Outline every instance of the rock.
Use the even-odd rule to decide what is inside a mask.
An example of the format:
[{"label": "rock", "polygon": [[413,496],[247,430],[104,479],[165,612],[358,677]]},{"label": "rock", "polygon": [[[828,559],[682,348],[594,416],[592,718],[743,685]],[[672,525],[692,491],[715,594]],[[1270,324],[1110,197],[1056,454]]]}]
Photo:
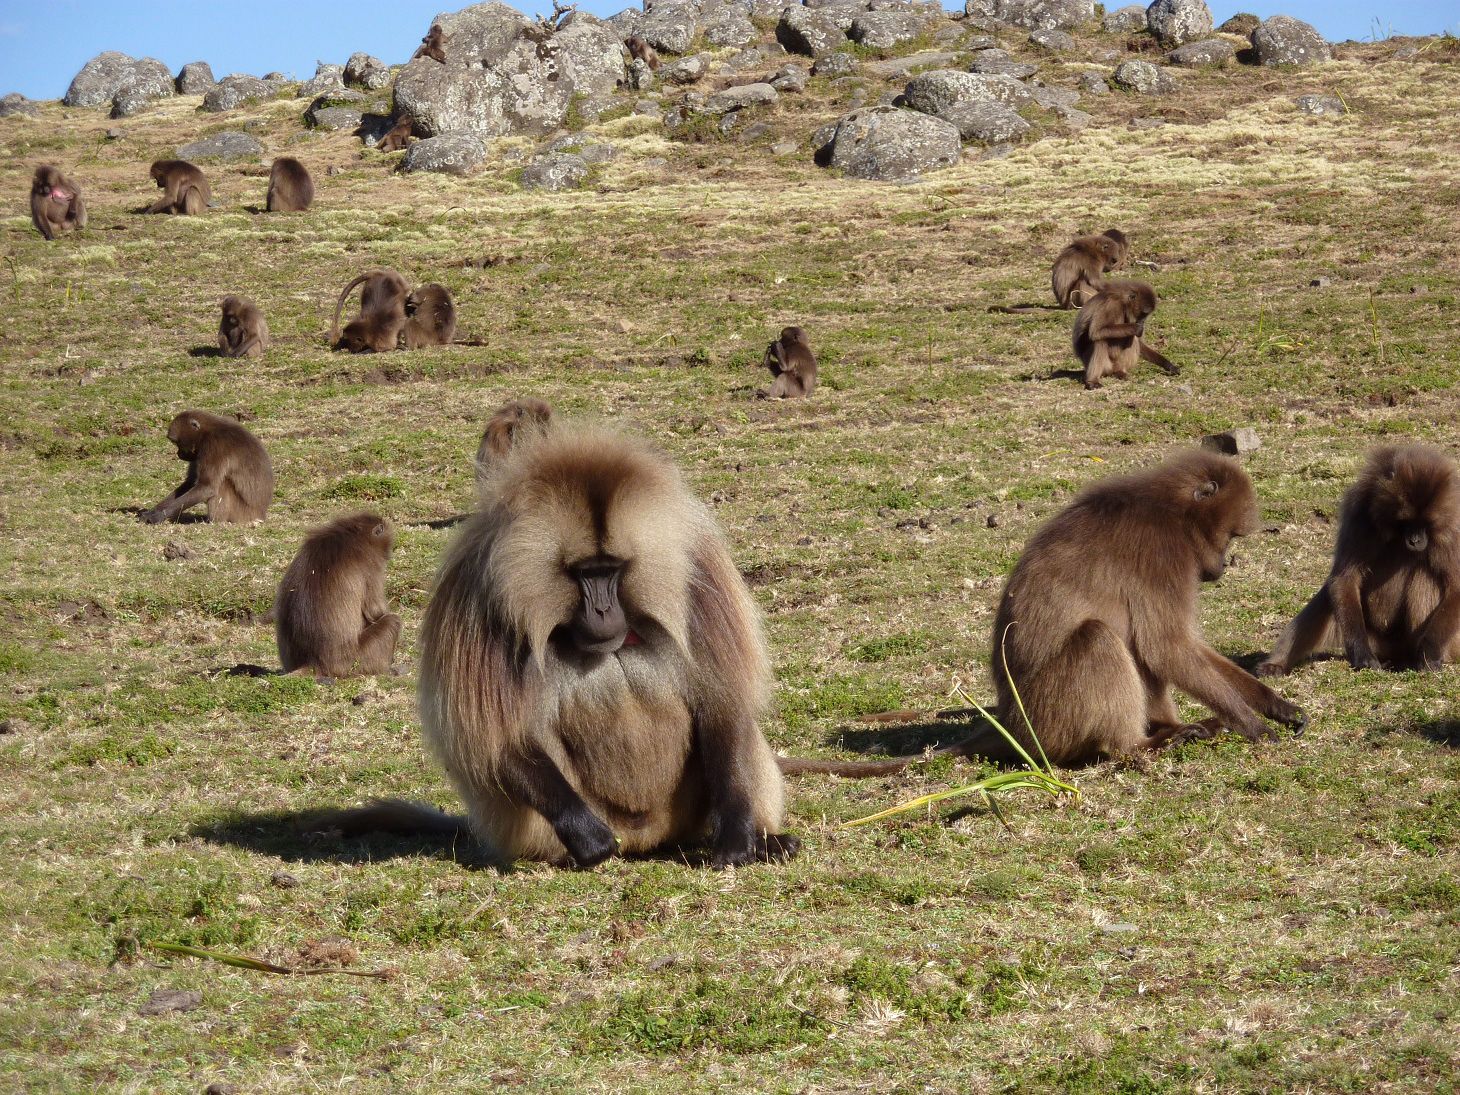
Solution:
[{"label": "rock", "polygon": [[111,111],[109,116],[113,119],[133,116],[141,111],[154,100],[150,97],[129,91],[122,91],[114,98]]},{"label": "rock", "polygon": [[297,888],[300,883],[298,878],[289,872],[282,870],[275,870],[270,877],[270,883],[277,888],[284,889],[290,889]]},{"label": "rock", "polygon": [[779,97],[777,91],[768,83],[754,83],[726,89],[710,97],[703,108],[705,113],[720,115],[749,106],[773,103]]},{"label": "rock", "polygon": [[1261,23],[1261,19],[1256,15],[1249,13],[1238,13],[1227,20],[1216,29],[1220,32],[1250,39],[1251,34]]},{"label": "rock", "polygon": [[1147,8],[1146,17],[1148,26],[1152,34],[1163,48],[1170,50],[1187,42],[1199,39],[1211,33],[1213,29],[1212,16],[1204,0],[1156,0]]},{"label": "rock", "polygon": [[658,75],[660,79],[668,83],[683,85],[695,83],[704,76],[708,69],[708,62],[701,54],[683,58],[661,67]]},{"label": "rock", "polygon": [[786,7],[776,27],[776,38],[787,51],[810,56],[817,56],[835,49],[846,41],[845,34],[832,18],[819,10],[803,7]]},{"label": "rock", "polygon": [[983,74],[1004,75],[1017,79],[1023,79],[1033,75],[1039,70],[1036,65],[1014,61],[1003,49],[986,49],[975,54],[969,67],[970,71]]},{"label": "rock", "polygon": [[567,134],[548,143],[541,151],[543,155],[562,152],[571,152],[577,155],[586,163],[591,165],[608,162],[617,157],[618,149],[611,144],[597,141],[580,134]]},{"label": "rock", "polygon": [[164,547],[162,553],[164,559],[170,561],[191,559],[194,555],[192,549],[185,544],[169,541]]},{"label": "rock", "polygon": [[176,152],[178,158],[189,161],[208,160],[232,161],[260,158],[265,150],[257,140],[245,133],[234,131],[224,131],[192,142],[178,148]]},{"label": "rock", "polygon": [[1092,116],[1088,113],[1070,106],[1058,106],[1055,111],[1069,129],[1080,130],[1086,128],[1093,120]]},{"label": "rock", "polygon": [[1224,39],[1214,38],[1189,42],[1170,52],[1167,56],[1168,63],[1182,67],[1198,67],[1222,65],[1232,60],[1236,52],[1234,45]]},{"label": "rock", "polygon": [[1304,95],[1295,100],[1296,105],[1301,112],[1314,115],[1340,115],[1348,112],[1344,104],[1338,97],[1322,95]]},{"label": "rock", "polygon": [[1201,448],[1229,455],[1241,455],[1260,449],[1261,443],[1258,434],[1252,428],[1244,427],[1235,430],[1204,436],[1201,442]]},{"label": "rock", "polygon": [[968,73],[955,70],[938,70],[911,77],[904,91],[904,97],[909,108],[929,114],[939,114],[945,109],[964,102],[1000,102],[1017,109],[1032,102],[1032,95],[1022,84],[1008,76]]},{"label": "rock", "polygon": [[37,117],[41,114],[39,104],[18,93],[10,93],[0,99],[0,117],[15,115],[23,115],[31,117]]},{"label": "rock", "polygon": [[656,83],[656,77],[654,72],[646,62],[639,58],[635,58],[629,63],[627,85],[630,89],[640,91],[650,91]]},{"label": "rock", "polygon": [[1258,64],[1267,66],[1288,65],[1302,65],[1332,61],[1332,52],[1326,40],[1311,25],[1290,17],[1278,15],[1265,20],[1250,35]]},{"label": "rock", "polygon": [[504,4],[489,1],[437,19],[448,37],[445,65],[425,57],[409,62],[397,75],[394,88],[394,107],[413,116],[418,131],[430,136],[451,132],[473,131],[485,136],[519,134],[539,137],[562,126],[571,106],[586,117],[595,117],[611,100],[614,90],[625,75],[624,51],[619,37],[606,23],[579,13],[552,34],[544,34],[536,23]]},{"label": "rock", "polygon": [[182,67],[174,81],[175,90],[181,95],[203,95],[215,85],[216,81],[209,64],[200,61],[186,64]]},{"label": "rock", "polygon": [[644,20],[645,16],[642,10],[630,8],[622,11],[608,18],[604,21],[623,39],[636,35]]},{"label": "rock", "polygon": [[275,93],[275,87],[258,78],[241,74],[233,74],[223,78],[204,95],[203,110],[210,112],[220,112],[237,108],[249,102],[271,98]]},{"label": "rock", "polygon": [[545,190],[554,192],[577,187],[588,174],[588,164],[580,157],[570,153],[556,153],[536,158],[521,174],[520,183],[524,190]]},{"label": "rock", "polygon": [[105,130],[105,135],[107,139],[112,141],[121,139],[124,135],[124,131],[116,126]]},{"label": "rock", "polygon": [[425,171],[458,175],[464,175],[484,162],[487,150],[484,140],[474,132],[440,133],[432,137],[414,142],[407,150],[401,168],[407,172]]},{"label": "rock", "polygon": [[875,49],[886,49],[920,37],[927,28],[927,19],[920,15],[891,11],[878,11],[861,14],[855,17],[850,25],[849,38],[865,47]]},{"label": "rock", "polygon": [[1072,89],[1041,86],[1031,86],[1028,90],[1036,103],[1045,109],[1056,110],[1073,106],[1080,98],[1079,92]]},{"label": "rock", "polygon": [[345,91],[343,66],[319,62],[314,76],[297,87],[295,94],[295,98],[312,98]]},{"label": "rock", "polygon": [[991,19],[1032,30],[1041,29],[1067,29],[1076,27],[1093,19],[1095,12],[1094,0],[965,0],[964,11],[966,16],[981,19]]},{"label": "rock", "polygon": [[177,1012],[191,1011],[202,1005],[203,998],[201,992],[182,990],[160,989],[153,992],[147,1001],[138,1008],[138,1015],[154,1016]]},{"label": "rock", "polygon": [[1002,526],[1002,521],[998,514],[991,513],[987,516],[985,524],[988,529],[996,529]]},{"label": "rock", "polygon": [[1111,89],[1104,78],[1098,72],[1086,71],[1079,74],[1077,82],[1081,90],[1089,94],[1099,96],[1109,94]]},{"label": "rock", "polygon": [[996,102],[965,102],[946,108],[938,116],[956,126],[962,138],[988,144],[1004,143],[1020,138],[1030,130],[1030,124],[1009,106]]},{"label": "rock", "polygon": [[1061,30],[1035,30],[1029,34],[1029,41],[1034,45],[1051,52],[1064,52],[1074,49],[1076,44],[1074,38],[1066,32]]},{"label": "rock", "polygon": [[784,66],[771,76],[769,84],[778,91],[783,93],[790,92],[794,93],[804,91],[810,76],[804,67],[794,64]]},{"label": "rock", "polygon": [[945,168],[958,163],[962,152],[958,128],[947,121],[921,113],[887,106],[876,106],[851,112],[837,123],[827,157],[828,164],[854,177],[883,181],[904,181],[917,178],[920,174]]},{"label": "rock", "polygon": [[834,77],[847,75],[856,71],[858,67],[857,59],[849,53],[843,52],[835,52],[817,58],[812,67],[812,75]]},{"label": "rock", "polygon": [[951,52],[927,50],[902,57],[867,62],[862,66],[866,73],[887,79],[901,79],[915,70],[927,70],[946,67],[959,60],[960,54]]},{"label": "rock", "polygon": [[849,35],[852,24],[858,16],[868,11],[867,3],[863,0],[834,0],[834,2],[817,5],[816,10],[831,21],[843,36]]},{"label": "rock", "polygon": [[694,39],[697,29],[695,10],[689,3],[662,8],[657,6],[646,16],[637,33],[657,50],[677,54],[684,54]]},{"label": "rock", "polygon": [[759,36],[759,32],[749,20],[734,12],[729,12],[716,19],[705,28],[704,37],[711,44],[728,47],[745,46],[755,41]]},{"label": "rock", "polygon": [[171,96],[175,91],[171,72],[161,62],[151,58],[134,59],[122,52],[107,51],[88,61],[73,79],[61,103],[67,106],[97,106],[114,101],[122,92],[132,92],[134,97],[144,97],[149,100]]},{"label": "rock", "polygon": [[348,130],[352,132],[364,126],[364,112],[353,107],[340,105],[326,105],[330,100],[324,96],[314,102],[306,111],[304,117],[307,124],[314,128],[332,131]]},{"label": "rock", "polygon": [[786,156],[792,154],[797,150],[798,146],[795,141],[786,140],[771,144],[771,151],[774,155],[781,156]]},{"label": "rock", "polygon": [[356,52],[350,56],[344,68],[343,77],[345,83],[362,86],[370,90],[378,90],[389,85],[391,78],[389,67],[381,60],[363,52]]},{"label": "rock", "polygon": [[1180,85],[1174,76],[1155,65],[1144,61],[1126,61],[1117,67],[1112,76],[1112,82],[1118,87],[1144,94],[1166,94],[1175,90]]},{"label": "rock", "polygon": [[269,85],[277,91],[278,90],[297,81],[294,81],[283,73],[278,71],[273,71],[265,74],[261,79],[264,83]]},{"label": "rock", "polygon": [[1147,29],[1146,7],[1132,4],[1106,13],[1101,21],[1104,32],[1117,34],[1137,32]]},{"label": "rock", "polygon": [[1326,276],[1319,276],[1310,280],[1309,286],[1317,288],[1325,288],[1331,285],[1331,279]]}]

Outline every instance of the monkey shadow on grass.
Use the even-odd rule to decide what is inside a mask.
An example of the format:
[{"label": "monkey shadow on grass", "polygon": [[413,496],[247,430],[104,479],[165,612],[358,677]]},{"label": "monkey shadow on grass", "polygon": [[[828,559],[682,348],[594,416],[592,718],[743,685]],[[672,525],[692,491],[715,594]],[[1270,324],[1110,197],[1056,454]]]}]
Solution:
[{"label": "monkey shadow on grass", "polygon": [[444,530],[452,528],[468,520],[469,514],[462,513],[447,517],[417,522],[406,523],[409,528],[428,528],[434,530]]},{"label": "monkey shadow on grass", "polygon": [[[163,524],[188,525],[207,522],[206,512],[184,512]],[[111,507],[107,512],[120,515],[128,515],[136,517],[147,511],[151,507],[135,506]]]},{"label": "monkey shadow on grass", "polygon": [[198,346],[191,348],[187,351],[190,357],[197,359],[204,358],[219,358],[223,356],[220,350],[217,346]]},{"label": "monkey shadow on grass", "polygon": [[868,760],[893,759],[909,756],[916,757],[925,751],[958,744],[989,725],[979,716],[968,717],[962,714],[945,718],[925,718],[914,722],[891,725],[879,725],[844,728],[827,736],[824,743],[829,747],[864,754]]},{"label": "monkey shadow on grass", "polygon": [[434,834],[408,835],[380,832],[346,836],[330,824],[333,811],[315,809],[294,811],[228,812],[193,827],[189,835],[215,844],[229,845],[290,862],[357,864],[420,856],[449,860],[472,869],[509,870],[491,858],[471,836]]},{"label": "monkey shadow on grass", "polygon": [[1460,716],[1424,722],[1414,722],[1388,727],[1386,732],[1423,738],[1435,744],[1452,749],[1460,749]]}]

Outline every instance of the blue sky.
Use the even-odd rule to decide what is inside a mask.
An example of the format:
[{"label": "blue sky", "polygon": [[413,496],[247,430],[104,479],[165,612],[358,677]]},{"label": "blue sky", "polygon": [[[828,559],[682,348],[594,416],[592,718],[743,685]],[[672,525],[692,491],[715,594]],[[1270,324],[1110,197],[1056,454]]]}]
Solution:
[{"label": "blue sky", "polygon": [[[15,90],[34,98],[57,98],[64,94],[72,76],[89,58],[106,49],[159,58],[175,71],[190,60],[207,60],[218,77],[234,71],[259,75],[275,69],[303,78],[313,74],[316,59],[342,63],[352,51],[365,50],[391,63],[405,61],[441,6],[439,0],[423,3],[401,0],[376,5],[363,0],[250,0],[242,5],[208,0],[156,0],[143,4],[118,3],[114,0],[5,0],[0,5],[0,95]],[[1365,39],[1395,34],[1460,33],[1460,5],[1454,0],[1286,0],[1277,4],[1208,2],[1218,23],[1241,9],[1262,15],[1287,14],[1313,23],[1329,40]],[[579,7],[602,16],[629,6],[628,0],[586,0]],[[524,10],[542,10],[551,4],[523,4]]]}]

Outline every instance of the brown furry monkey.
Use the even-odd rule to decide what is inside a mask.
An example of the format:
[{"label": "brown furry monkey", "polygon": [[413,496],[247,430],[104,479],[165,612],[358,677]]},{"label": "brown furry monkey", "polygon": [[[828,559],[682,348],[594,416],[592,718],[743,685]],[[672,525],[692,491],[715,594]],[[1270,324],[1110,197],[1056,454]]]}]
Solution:
[{"label": "brown furry monkey", "polygon": [[1084,382],[1086,389],[1100,388],[1103,376],[1110,375],[1123,379],[1141,358],[1151,361],[1169,375],[1180,375],[1180,369],[1144,341],[1144,322],[1156,309],[1157,299],[1154,290],[1147,284],[1134,281],[1108,281],[1078,312],[1073,330],[1073,350],[1085,367]]},{"label": "brown furry monkey", "polygon": [[52,165],[42,165],[35,168],[30,199],[33,224],[46,240],[53,240],[56,234],[85,227],[87,220],[87,211],[78,186]]},{"label": "brown furry monkey", "polygon": [[1343,499],[1332,569],[1323,586],[1286,628],[1273,652],[1257,669],[1263,675],[1282,674],[1319,649],[1340,644],[1353,668],[1437,669],[1460,659],[1460,471],[1446,454],[1427,445],[1376,448],[1356,482]]},{"label": "brown furry monkey", "polygon": [[544,431],[552,421],[553,413],[550,405],[543,400],[528,397],[504,403],[488,421],[481,438],[475,461],[476,477],[479,482],[507,456],[519,437]]},{"label": "brown furry monkey", "polygon": [[656,71],[661,67],[661,62],[656,50],[647,40],[639,36],[630,36],[622,42],[632,58],[643,61],[651,70]]},{"label": "brown furry monkey", "polygon": [[1129,247],[1127,237],[1119,229],[1110,229],[1102,234],[1078,237],[1060,252],[1052,266],[1051,283],[1055,298],[1061,308],[1075,308],[1083,306],[1103,287],[1105,273],[1124,264],[1128,255]]},{"label": "brown furry monkey", "polygon": [[278,157],[272,162],[266,198],[266,209],[270,212],[298,212],[307,210],[313,201],[314,185],[311,176],[302,163],[290,157]]},{"label": "brown furry monkey", "polygon": [[306,670],[327,678],[388,673],[401,627],[401,617],[389,612],[384,590],[385,568],[393,547],[393,530],[385,519],[369,512],[339,518],[310,532],[282,578],[276,595],[274,615],[280,660],[285,673]]},{"label": "brown furry monkey", "polygon": [[[798,852],[799,839],[783,832],[783,781],[757,722],[768,699],[769,665],[757,611],[710,513],[690,493],[673,464],[643,443],[611,432],[559,425],[517,445],[484,489],[482,503],[448,551],[422,625],[420,708],[426,738],[466,804],[472,827],[496,857],[594,865],[617,852],[627,854],[704,841],[716,866],[786,859]],[[453,823],[436,812],[393,801],[345,813],[336,824],[345,831],[414,825],[437,831]]]},{"label": "brown furry monkey", "polygon": [[158,504],[138,516],[145,523],[154,524],[175,519],[184,511],[198,504],[206,504],[209,522],[244,523],[263,519],[273,495],[274,478],[268,454],[257,438],[233,418],[190,409],[177,415],[168,426],[167,439],[176,446],[178,458],[189,463],[184,482]]},{"label": "brown furry monkey", "polygon": [[817,384],[817,361],[810,348],[806,332],[798,326],[789,326],[783,329],[779,339],[769,344],[764,357],[764,364],[775,378],[767,394],[767,398],[801,398],[809,395]]},{"label": "brown furry monkey", "polygon": [[[992,665],[1000,721],[1037,758],[1032,731],[1051,763],[1073,766],[1106,757],[1126,757],[1230,729],[1250,740],[1275,736],[1265,719],[1302,732],[1306,715],[1210,646],[1202,639],[1198,617],[1199,585],[1222,577],[1231,540],[1257,530],[1260,520],[1252,483],[1235,459],[1199,450],[1182,452],[1152,470],[1098,481],[1034,534],[1006,583],[995,620]],[[882,762],[781,761],[784,771],[873,776],[897,771],[915,757]],[[1016,755],[995,729],[984,728],[968,741],[939,751],[1009,761]],[[1199,723],[1184,724],[1171,698],[1173,686],[1208,706],[1216,716]],[[1012,692],[1016,689],[1030,722],[1026,724]]]},{"label": "brown furry monkey", "polygon": [[230,294],[222,300],[218,344],[221,356],[232,358],[260,356],[269,348],[271,341],[266,321],[260,309],[251,300]]},{"label": "brown furry monkey", "polygon": [[455,335],[457,317],[453,298],[446,287],[437,283],[425,283],[407,295],[404,306],[407,318],[404,328],[404,342],[407,350],[450,345]]},{"label": "brown furry monkey", "polygon": [[408,148],[413,134],[414,123],[412,118],[408,115],[402,115],[393,124],[391,128],[378,140],[375,146],[376,150],[385,153],[399,151]]},{"label": "brown furry monkey", "polygon": [[429,58],[444,64],[446,60],[444,49],[447,40],[443,28],[438,24],[433,24],[421,41],[421,45],[410,59]]},{"label": "brown furry monkey", "polygon": [[158,160],[151,165],[150,174],[156,183],[164,192],[163,197],[143,211],[149,214],[160,214],[197,215],[204,212],[211,197],[211,189],[205,174],[193,164],[180,160]]},{"label": "brown furry monkey", "polygon": [[[393,351],[398,348],[399,338],[406,323],[406,303],[410,290],[403,278],[393,270],[383,269],[356,276],[340,293],[329,337],[336,350],[344,349],[352,353]],[[345,301],[356,286],[361,286],[361,310],[357,317],[345,326],[343,333],[339,328],[339,319]]]}]

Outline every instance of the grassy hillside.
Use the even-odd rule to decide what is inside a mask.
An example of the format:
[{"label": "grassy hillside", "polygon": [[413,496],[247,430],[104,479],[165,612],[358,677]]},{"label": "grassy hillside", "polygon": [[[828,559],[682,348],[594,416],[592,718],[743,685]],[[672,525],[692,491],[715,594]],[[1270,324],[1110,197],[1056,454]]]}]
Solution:
[{"label": "grassy hillside", "polygon": [[[503,398],[529,393],[653,438],[715,507],[767,620],[779,685],[767,736],[781,751],[835,755],[928,742],[859,728],[852,716],[896,704],[937,705],[956,681],[986,698],[989,634],[999,586],[1033,529],[1097,476],[1150,464],[1210,431],[1253,425],[1264,446],[1247,459],[1269,523],[1201,602],[1208,636],[1234,657],[1262,651],[1326,573],[1338,497],[1374,443],[1415,438],[1456,450],[1460,109],[1453,41],[1398,60],[1392,42],[1353,48],[1321,70],[1187,72],[1177,96],[1085,98],[1093,124],[899,187],[844,181],[771,147],[842,113],[851,88],[819,81],[773,108],[759,143],[673,144],[647,119],[624,117],[592,131],[621,149],[584,191],[547,197],[515,188],[527,142],[496,142],[488,169],[467,179],[402,175],[351,137],[302,130],[303,101],[281,100],[218,119],[179,98],[122,123],[49,105],[40,120],[0,119],[6,307],[0,319],[0,955],[0,1090],[196,1092],[216,1081],[249,1092],[448,1090],[1244,1090],[1435,1091],[1455,1084],[1460,983],[1460,674],[1354,673],[1339,661],[1303,667],[1279,687],[1313,715],[1307,736],[1252,748],[1233,738],[1187,746],[1144,765],[1077,771],[1078,806],[1009,799],[1007,829],[983,808],[945,809],[851,831],[842,822],[980,772],[947,760],[865,783],[806,778],[791,786],[791,826],[807,844],[793,864],[719,874],[666,861],[612,862],[589,874],[529,866],[505,875],[430,845],[300,835],[300,812],[395,793],[452,805],[451,792],[418,747],[413,691],[417,629],[452,517],[471,504],[471,459],[483,420]],[[220,676],[228,665],[277,660],[264,611],[306,528],[367,504],[398,524],[387,590],[405,619],[402,677],[330,683]],[[1139,374],[1088,393],[1071,377],[1068,314],[990,315],[988,305],[1046,297],[1048,262],[1072,233],[1120,225],[1163,301],[1149,328],[1184,375]],[[179,481],[165,423],[187,406],[241,415],[270,449],[280,485],[268,522],[256,527],[141,526],[134,517]],[[330,353],[323,340],[338,287],[377,263],[451,287],[474,347],[352,358]],[[246,125],[269,149],[305,161],[320,186],[311,214],[264,216],[261,164],[209,166],[219,207],[200,218],[143,217],[149,161],[206,132]],[[764,344],[787,322],[805,325],[822,360],[823,386],[804,404],[756,402]],[[24,197],[36,162],[74,174],[91,204],[89,230],[49,245],[30,228]],[[265,309],[277,346],[262,362],[208,357],[225,293],[250,295]],[[282,977],[149,951],[149,941],[193,944],[297,966],[344,957],[394,978]],[[1313,119],[1292,106],[1305,92],[1341,93],[1351,113]],[[200,991],[193,1011],[142,1014],[156,990]],[[1067,86],[1084,65],[1043,59],[1045,80]]]}]

